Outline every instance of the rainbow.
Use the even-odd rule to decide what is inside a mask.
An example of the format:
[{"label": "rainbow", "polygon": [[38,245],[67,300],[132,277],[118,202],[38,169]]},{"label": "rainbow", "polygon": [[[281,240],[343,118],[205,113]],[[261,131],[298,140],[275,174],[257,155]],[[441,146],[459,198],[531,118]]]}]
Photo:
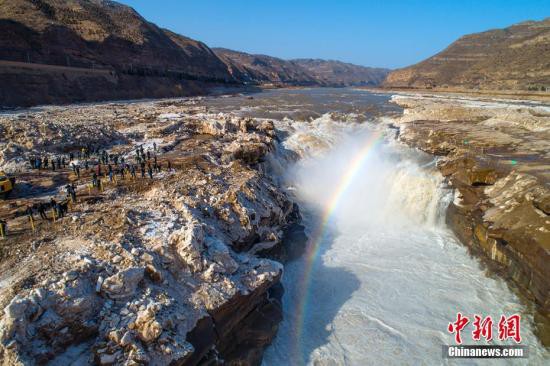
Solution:
[{"label": "rainbow", "polygon": [[349,163],[336,188],[332,194],[328,203],[323,211],[319,224],[310,237],[306,246],[305,263],[298,287],[299,298],[295,314],[296,318],[294,331],[292,333],[292,353],[290,359],[295,364],[305,364],[302,346],[305,317],[311,305],[311,294],[312,270],[314,265],[318,259],[321,243],[326,235],[328,227],[334,213],[338,207],[342,198],[355,179],[357,175],[373,150],[382,140],[382,133],[379,131],[373,131],[362,147]]}]

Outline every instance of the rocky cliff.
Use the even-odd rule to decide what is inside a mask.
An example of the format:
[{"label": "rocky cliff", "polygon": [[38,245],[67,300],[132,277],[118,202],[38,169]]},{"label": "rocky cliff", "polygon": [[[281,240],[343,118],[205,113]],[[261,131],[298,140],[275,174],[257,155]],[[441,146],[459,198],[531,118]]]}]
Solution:
[{"label": "rocky cliff", "polygon": [[251,83],[264,84],[310,86],[355,86],[378,85],[383,81],[389,70],[365,67],[336,61],[330,61],[315,59],[307,59],[285,60],[269,56],[244,53],[216,47],[215,52],[227,65],[230,72],[236,79]]},{"label": "rocky cliff", "polygon": [[521,23],[502,29],[498,29],[464,36],[439,53],[415,65],[391,72],[387,77],[383,85],[387,87],[422,88],[463,88],[467,89],[516,90],[550,90],[550,17],[542,21],[532,21]]}]

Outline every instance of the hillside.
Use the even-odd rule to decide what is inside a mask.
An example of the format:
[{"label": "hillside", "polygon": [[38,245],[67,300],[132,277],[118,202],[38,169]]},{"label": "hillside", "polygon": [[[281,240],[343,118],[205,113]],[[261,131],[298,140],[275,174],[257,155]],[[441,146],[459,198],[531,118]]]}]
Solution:
[{"label": "hillside", "polygon": [[234,78],[250,83],[266,84],[265,83],[294,85],[339,86],[353,86],[378,85],[383,81],[389,70],[385,69],[371,68],[335,61],[307,59],[285,60],[269,56],[252,54],[215,47],[214,52],[226,63],[230,72]]},{"label": "hillside", "polygon": [[233,77],[248,83],[258,83],[263,84],[267,83],[297,85],[317,85],[318,81],[303,68],[298,64],[278,58],[265,55],[256,55],[220,48],[215,48],[214,51],[226,64],[230,72]]},{"label": "hillside", "polygon": [[262,55],[255,55],[223,49],[212,50],[203,43],[161,28],[149,22],[130,7],[109,0],[2,0],[0,7],[0,108],[124,99],[176,97],[204,94],[219,86],[240,88],[243,84],[289,86],[331,86],[376,85],[382,80],[385,70],[367,68],[333,61],[311,60],[289,61]]},{"label": "hillside", "polygon": [[111,1],[95,0],[6,0],[0,2],[0,76],[3,82],[0,91],[0,106],[8,107],[41,104],[135,98],[181,96],[204,93],[210,83],[233,81],[224,63],[203,43],[164,30],[147,21],[131,8]]},{"label": "hillside", "polygon": [[471,89],[516,90],[550,90],[550,17],[542,21],[532,21],[520,23],[503,29],[498,29],[464,36],[439,53],[415,65],[391,72],[387,77],[384,83],[384,87],[441,88],[455,87]]},{"label": "hillside", "polygon": [[88,68],[111,68],[121,71],[151,72],[164,73],[168,71],[184,73],[192,76],[224,79],[229,78],[225,65],[202,43],[164,30],[145,20],[131,8],[112,1],[92,0],[9,0],[0,2],[0,59],[6,60]]},{"label": "hillside", "polygon": [[304,68],[319,81],[326,84],[338,86],[376,86],[382,83],[390,69],[365,67],[343,62],[330,60],[310,59],[297,59],[292,61]]}]

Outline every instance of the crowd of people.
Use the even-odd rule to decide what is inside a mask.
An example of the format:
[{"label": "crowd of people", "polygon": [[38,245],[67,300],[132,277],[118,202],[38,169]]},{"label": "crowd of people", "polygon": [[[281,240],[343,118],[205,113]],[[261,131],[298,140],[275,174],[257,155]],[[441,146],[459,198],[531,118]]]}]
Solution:
[{"label": "crowd of people", "polygon": [[[62,218],[66,215],[70,204],[77,204],[77,186],[76,181],[81,181],[86,178],[91,179],[89,187],[103,190],[104,179],[108,179],[112,183],[116,183],[117,179],[124,180],[128,177],[132,180],[136,180],[138,171],[142,179],[148,178],[153,180],[156,173],[160,173],[165,168],[168,172],[173,170],[171,162],[166,160],[164,168],[157,156],[157,145],[153,142],[153,149],[145,150],[142,145],[135,147],[134,161],[129,160],[123,154],[110,153],[105,150],[89,147],[83,148],[75,152],[59,155],[34,155],[29,158],[30,168],[38,170],[55,170],[71,169],[75,176],[75,180],[65,186],[66,197],[59,201],[51,198],[49,202],[40,202],[28,205],[25,211],[33,230],[35,230],[35,212],[42,220],[55,221]],[[0,236],[5,237],[8,229],[6,220],[0,220]]]}]

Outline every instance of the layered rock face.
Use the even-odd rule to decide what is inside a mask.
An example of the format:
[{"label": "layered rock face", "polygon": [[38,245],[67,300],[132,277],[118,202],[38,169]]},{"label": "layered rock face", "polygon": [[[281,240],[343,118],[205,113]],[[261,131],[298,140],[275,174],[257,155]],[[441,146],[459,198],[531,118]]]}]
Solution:
[{"label": "layered rock face", "polygon": [[215,52],[227,65],[230,72],[236,79],[250,83],[305,86],[329,86],[333,87],[378,85],[382,82],[389,71],[388,69],[365,67],[337,61],[306,59],[286,60],[264,55],[250,54],[216,47]]},{"label": "layered rock face", "polygon": [[550,108],[543,106],[536,106],[517,103],[435,96],[412,96],[394,96],[393,101],[404,108],[404,114],[398,121],[400,140],[430,153],[441,156],[437,166],[455,192],[455,198],[448,211],[447,222],[461,240],[479,254],[537,304],[541,314],[539,332],[543,343],[550,344],[550,252],[550,152]]},{"label": "layered rock face", "polygon": [[[18,184],[13,199],[2,203],[3,219],[7,220],[10,234],[2,243],[0,262],[1,283],[0,303],[4,309],[0,322],[0,358],[3,365],[57,364],[144,365],[259,364],[264,347],[270,343],[282,318],[279,281],[283,270],[281,263],[254,254],[283,245],[284,231],[299,219],[295,205],[262,171],[263,161],[276,142],[276,132],[272,123],[223,115],[210,115],[194,100],[45,109],[44,111],[0,117],[0,126],[10,138],[2,146],[1,169],[17,172]],[[52,155],[80,150],[84,146],[98,146],[133,163],[138,145],[157,156],[163,170],[148,178],[115,177],[113,183],[104,178],[102,190],[88,186],[95,166],[87,170],[82,160],[74,162],[83,166],[80,180],[69,169],[35,172],[28,169],[27,158],[35,154]],[[36,219],[36,231],[31,231],[27,218],[18,216],[17,211],[31,203],[55,198],[62,201],[63,186],[71,180],[77,185],[77,201],[65,217],[56,221]]]},{"label": "layered rock face", "polygon": [[550,18],[538,22],[532,21],[516,24],[504,29],[490,30],[485,32],[467,35],[462,37],[441,52],[417,64],[391,72],[387,77],[383,85],[387,87],[424,88],[453,88],[457,87],[471,89],[514,90],[545,91],[550,90],[550,78],[548,60],[550,56]]}]

